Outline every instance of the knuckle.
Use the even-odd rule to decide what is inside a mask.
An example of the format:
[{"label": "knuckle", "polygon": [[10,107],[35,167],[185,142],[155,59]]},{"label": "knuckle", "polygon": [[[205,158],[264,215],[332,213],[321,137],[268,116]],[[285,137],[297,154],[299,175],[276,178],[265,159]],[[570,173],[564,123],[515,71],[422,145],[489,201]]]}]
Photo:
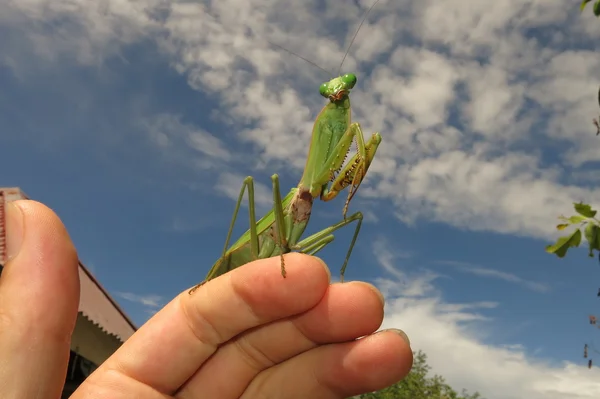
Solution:
[{"label": "knuckle", "polygon": [[258,372],[273,366],[275,363],[267,354],[254,344],[252,342],[247,336],[243,335],[236,339],[235,339],[233,343],[240,355],[240,357],[249,367]]}]

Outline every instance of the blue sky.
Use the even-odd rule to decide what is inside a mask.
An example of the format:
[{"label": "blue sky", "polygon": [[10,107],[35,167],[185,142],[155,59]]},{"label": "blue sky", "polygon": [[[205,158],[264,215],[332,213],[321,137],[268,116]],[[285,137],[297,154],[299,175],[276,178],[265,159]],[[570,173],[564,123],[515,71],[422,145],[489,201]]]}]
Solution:
[{"label": "blue sky", "polygon": [[[352,93],[354,120],[360,122],[366,135],[378,130],[384,139],[366,179],[349,210],[365,212],[366,220],[345,277],[370,281],[385,291],[387,301],[385,326],[405,329],[415,348],[425,350],[435,370],[458,389],[480,390],[487,398],[591,398],[600,395],[599,369],[588,370],[582,357],[583,342],[595,342],[600,351],[600,331],[587,324],[587,317],[599,307],[600,267],[582,248],[561,261],[543,251],[553,239],[557,215],[571,214],[573,201],[585,200],[600,207],[597,171],[600,145],[591,121],[598,113],[597,92],[600,61],[595,45],[600,37],[600,21],[557,0],[527,0],[419,2],[382,0],[375,8],[351,48],[342,72],[356,72],[360,81]],[[245,175],[255,176],[260,214],[270,208],[270,174],[279,173],[283,191],[296,185],[303,168],[313,121],[324,101],[317,92],[326,74],[267,43],[273,41],[335,72],[368,2],[328,1],[299,2],[223,0],[207,3],[160,0],[119,1],[9,0],[0,17],[0,186],[19,186],[31,197],[52,206],[68,227],[82,259],[139,325],[177,293],[200,281],[220,254],[236,197]],[[308,230],[310,234],[341,219],[342,200],[316,203]],[[337,233],[335,242],[320,253],[337,277],[352,230]],[[236,236],[248,227],[245,208],[237,224]]]}]

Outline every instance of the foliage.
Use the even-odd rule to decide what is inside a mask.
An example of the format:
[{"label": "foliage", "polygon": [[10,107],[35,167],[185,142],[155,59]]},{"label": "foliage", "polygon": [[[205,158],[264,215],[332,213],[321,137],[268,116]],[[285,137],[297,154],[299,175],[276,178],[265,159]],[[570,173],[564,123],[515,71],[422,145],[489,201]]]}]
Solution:
[{"label": "foliage", "polygon": [[569,248],[579,246],[582,238],[582,232],[588,243],[589,253],[590,258],[594,256],[594,251],[599,251],[600,257],[600,220],[595,218],[597,211],[592,209],[590,205],[582,203],[574,203],[574,208],[577,214],[570,217],[560,216],[561,223],[555,227],[559,230],[563,230],[573,225],[577,227],[570,235],[559,237],[554,244],[546,246],[546,252],[555,254],[561,258],[565,256]]},{"label": "foliage", "polygon": [[[582,234],[588,242],[589,256],[594,258],[594,251],[598,251],[598,255],[600,260],[600,220],[595,218],[597,211],[593,209],[590,205],[582,203],[574,203],[574,208],[577,213],[569,218],[560,215],[559,219],[563,222],[556,226],[558,230],[563,230],[575,224],[576,228],[570,235],[559,237],[555,243],[546,247],[546,252],[555,254],[560,258],[564,257],[570,247],[577,247],[581,244]],[[589,315],[589,324],[596,325],[596,316]],[[588,358],[588,344],[584,344],[584,358]],[[592,358],[588,360],[588,368],[592,368]],[[600,289],[596,295],[600,297]]]},{"label": "foliage", "polygon": [[[594,3],[593,8],[593,12],[596,17],[600,17],[600,0],[598,0]],[[592,1],[590,0],[583,0],[580,5],[580,11],[583,11],[587,4],[588,3]]]},{"label": "foliage", "polygon": [[410,373],[404,380],[382,390],[375,392],[361,395],[355,398],[362,399],[484,399],[479,393],[467,394],[464,390],[459,394],[446,384],[444,378],[438,375],[428,378],[427,375],[431,368],[426,362],[426,356],[423,352],[419,351],[414,353],[414,362]]}]

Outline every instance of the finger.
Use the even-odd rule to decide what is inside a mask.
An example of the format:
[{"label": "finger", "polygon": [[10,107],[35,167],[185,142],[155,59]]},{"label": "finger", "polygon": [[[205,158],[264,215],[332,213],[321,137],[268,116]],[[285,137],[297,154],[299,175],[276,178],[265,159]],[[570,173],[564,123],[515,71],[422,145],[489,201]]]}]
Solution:
[{"label": "finger", "polygon": [[263,370],[313,348],[322,343],[343,342],[374,332],[380,325],[383,319],[383,299],[374,287],[365,283],[356,282],[332,285],[318,305],[302,314],[265,325],[240,335],[222,346],[186,384],[176,397],[184,398],[215,397],[224,398],[239,398],[255,376]]},{"label": "finger", "polygon": [[57,216],[48,207],[33,201],[17,201],[7,204],[6,213],[7,252],[10,259],[6,264],[0,279],[0,397],[21,398],[40,397],[41,392],[46,397],[59,397],[65,377],[69,358],[70,338],[76,322],[79,299],[78,261],[76,252],[65,228]]},{"label": "finger", "polygon": [[329,273],[319,258],[293,253],[285,256],[287,276],[284,280],[280,273],[280,261],[278,257],[253,262],[213,280],[200,287],[191,296],[186,292],[182,293],[137,331],[120,349],[86,380],[74,397],[84,397],[86,391],[85,384],[89,382],[89,387],[103,385],[107,380],[116,389],[109,395],[110,399],[130,396],[119,396],[119,392],[145,392],[148,399],[174,392],[195,373],[220,345],[248,329],[303,312],[315,306],[326,292],[329,282]]},{"label": "finger", "polygon": [[255,378],[240,399],[261,398],[299,398],[340,399],[367,392],[379,390],[398,382],[408,374],[412,365],[412,352],[406,338],[395,329],[374,334],[352,342],[333,344],[319,347],[293,358],[286,362],[265,371]]}]

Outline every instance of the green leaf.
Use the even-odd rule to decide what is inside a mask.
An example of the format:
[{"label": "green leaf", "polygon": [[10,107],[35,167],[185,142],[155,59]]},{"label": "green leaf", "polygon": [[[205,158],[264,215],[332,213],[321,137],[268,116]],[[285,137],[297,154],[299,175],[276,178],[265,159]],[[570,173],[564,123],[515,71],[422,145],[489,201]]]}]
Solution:
[{"label": "green leaf", "polygon": [[574,224],[582,223],[583,222],[587,220],[585,217],[577,215],[573,215],[568,219],[569,223]]},{"label": "green leaf", "polygon": [[595,241],[595,237],[594,232],[595,232],[594,227],[598,227],[595,224],[590,222],[591,223],[587,223],[584,230],[584,235],[586,239],[588,242],[592,242]]},{"label": "green leaf", "polygon": [[594,223],[590,222],[586,225],[584,233],[589,245],[589,257],[594,257],[593,250],[598,248],[598,236],[600,232],[600,227]]},{"label": "green leaf", "polygon": [[569,224],[560,224],[555,227],[559,230],[563,230],[571,225]]},{"label": "green leaf", "polygon": [[574,208],[577,213],[588,218],[592,218],[596,215],[597,211],[592,209],[590,205],[582,203],[574,203]]},{"label": "green leaf", "polygon": [[578,247],[581,241],[581,232],[578,228],[569,236],[559,237],[555,244],[546,246],[545,250],[549,253],[553,253],[561,258],[565,256],[567,252],[570,247]]},{"label": "green leaf", "polygon": [[600,0],[599,0],[594,3],[593,10],[595,16],[598,17],[600,16]]},{"label": "green leaf", "polygon": [[583,0],[580,6],[580,11],[583,11],[587,3],[591,1],[592,0]]}]

